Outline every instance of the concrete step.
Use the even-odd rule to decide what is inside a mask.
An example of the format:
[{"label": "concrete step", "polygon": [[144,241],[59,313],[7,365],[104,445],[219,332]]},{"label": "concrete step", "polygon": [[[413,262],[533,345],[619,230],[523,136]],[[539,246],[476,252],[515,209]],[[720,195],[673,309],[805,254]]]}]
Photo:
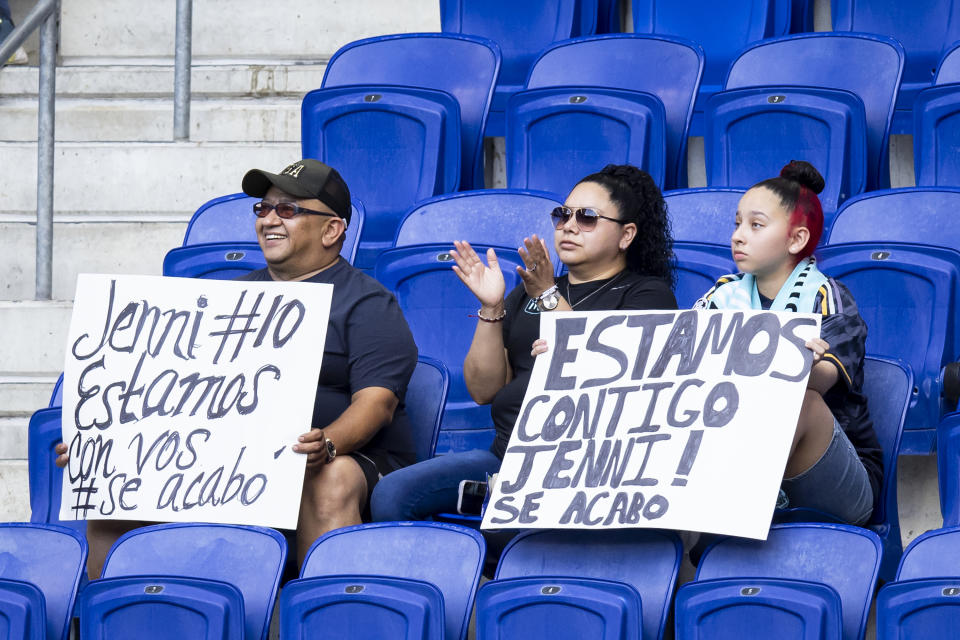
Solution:
[{"label": "concrete step", "polygon": [[[326,64],[291,60],[264,59],[240,63],[228,61],[194,62],[191,73],[191,92],[194,97],[235,97],[284,96],[300,97],[308,91],[321,85]],[[56,88],[58,99],[66,97],[169,97],[173,96],[174,76],[172,61],[157,61],[153,65],[140,60],[126,65],[111,57],[90,61],[86,64],[65,64],[57,67]],[[36,97],[38,90],[38,67],[15,67],[7,66],[0,75],[0,95],[11,97]]]},{"label": "concrete step", "polygon": [[[214,197],[239,191],[243,174],[252,167],[277,171],[301,156],[299,143],[104,143],[64,142],[56,145],[54,206],[57,213],[77,216],[70,221],[90,216],[119,221],[135,219],[131,211],[140,216],[161,214],[186,221],[199,205]],[[4,197],[0,203],[0,221],[26,221],[35,219],[37,150],[35,143],[10,142],[0,144],[0,153],[5,173],[3,181]]]},{"label": "concrete step", "polygon": [[[324,61],[342,45],[357,39],[383,34],[422,31],[439,31],[439,3],[420,0],[352,0],[348,2],[300,2],[292,0],[278,0],[268,3],[257,0],[207,0],[192,3],[192,43],[194,57],[243,58],[273,56]],[[176,4],[172,2],[144,2],[140,0],[65,0],[62,5],[60,54],[65,57],[172,57],[174,52]]]},{"label": "concrete step", "polygon": [[[63,300],[73,300],[77,274],[82,273],[104,273],[161,275],[163,257],[168,250],[181,244],[190,214],[183,214],[179,220],[110,222],[106,221],[54,222],[53,269],[53,298]],[[12,277],[0,279],[0,300],[31,299],[35,294],[35,224],[27,222],[5,222],[0,217],[0,273],[12,274]]]},{"label": "concrete step", "polygon": [[[59,372],[11,375],[0,375],[0,418],[24,417],[39,409],[47,406]],[[2,435],[0,435],[0,446],[2,446]]]},{"label": "concrete step", "polygon": [[[173,140],[173,100],[160,98],[118,99],[57,98],[55,132],[57,141],[95,142],[118,141],[164,142]],[[222,141],[231,142],[298,142],[300,138],[300,98],[269,97],[271,98],[193,99],[191,106],[191,140],[198,142]],[[35,98],[0,99],[0,118],[4,123],[0,136],[3,140],[28,142],[37,140],[37,103]]]},{"label": "concrete step", "polygon": [[[0,345],[0,364],[4,378],[23,375],[28,376],[44,375],[55,378],[63,368],[65,350],[72,310],[72,303],[68,301],[0,301],[0,324],[6,337]],[[47,405],[44,399],[39,406]]]},{"label": "concrete step", "polygon": [[22,460],[28,458],[28,429],[29,421],[28,417],[19,416],[17,417],[0,417],[0,461],[11,460]]},{"label": "concrete step", "polygon": [[0,521],[7,522],[27,522],[30,518],[29,487],[27,460],[0,460]]}]

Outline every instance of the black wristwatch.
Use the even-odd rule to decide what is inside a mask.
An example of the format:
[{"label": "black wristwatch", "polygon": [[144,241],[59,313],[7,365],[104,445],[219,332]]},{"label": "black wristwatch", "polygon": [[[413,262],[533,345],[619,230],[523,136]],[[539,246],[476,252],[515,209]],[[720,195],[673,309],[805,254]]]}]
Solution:
[{"label": "black wristwatch", "polygon": [[328,458],[327,459],[328,464],[333,461],[337,454],[337,451],[333,441],[328,438],[325,438],[325,445]]},{"label": "black wristwatch", "polygon": [[556,284],[554,284],[538,296],[535,300],[538,307],[541,311],[551,311],[557,308],[559,304],[560,297],[558,293],[558,288]]}]

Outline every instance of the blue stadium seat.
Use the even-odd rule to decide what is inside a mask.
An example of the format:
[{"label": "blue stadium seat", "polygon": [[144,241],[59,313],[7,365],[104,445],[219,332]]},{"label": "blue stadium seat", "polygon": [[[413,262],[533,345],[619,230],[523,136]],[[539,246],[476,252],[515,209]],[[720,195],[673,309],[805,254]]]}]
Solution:
[{"label": "blue stadium seat", "polygon": [[663,637],[682,554],[682,544],[674,532],[636,529],[629,530],[537,530],[524,533],[513,539],[503,551],[496,572],[496,580],[527,577],[559,577],[595,579],[621,582],[632,586],[640,595],[642,607],[642,637],[648,640],[658,640]]},{"label": "blue stadium seat", "polygon": [[347,638],[359,640],[391,639],[402,640],[427,640],[444,637],[444,606],[443,595],[437,587],[425,581],[383,576],[349,575],[296,579],[285,585],[280,597],[280,640],[301,640],[308,637]]},{"label": "blue stadium seat", "polygon": [[767,40],[748,47],[732,62],[723,90],[787,85],[846,90],[856,95],[863,102],[866,121],[868,162],[866,189],[871,190],[887,187],[889,183],[888,137],[905,56],[902,46],[890,37],[865,34],[816,33],[796,35]]},{"label": "blue stadium seat", "polygon": [[689,309],[716,284],[717,280],[722,276],[738,272],[735,264],[732,260],[730,246],[688,242],[674,242],[673,249],[676,260],[674,293],[680,309]]},{"label": "blue stadium seat", "polygon": [[663,194],[670,222],[671,234],[675,241],[717,244],[729,248],[739,201],[746,190],[733,188],[696,188],[668,191]]},{"label": "blue stadium seat", "polygon": [[421,244],[452,243],[456,240],[465,240],[473,244],[504,247],[522,247],[524,238],[536,234],[545,239],[553,262],[558,269],[560,264],[553,243],[554,225],[550,216],[552,209],[563,204],[564,195],[574,186],[571,182],[562,195],[535,191],[504,189],[477,190],[439,196],[420,202],[409,210],[400,224],[394,243],[396,248]]},{"label": "blue stadium seat", "polygon": [[[441,30],[446,33],[467,34],[488,38],[498,44],[502,52],[502,64],[485,132],[486,136],[504,136],[504,114],[510,96],[522,89],[531,65],[539,52],[555,42],[568,39],[584,30],[576,6],[585,3],[581,0],[557,0],[547,3],[531,0],[486,0],[480,2],[461,0],[440,0]],[[594,24],[596,11],[594,0]]]},{"label": "blue stadium seat", "polygon": [[[30,583],[42,593],[45,610],[45,630],[42,636],[49,640],[67,640],[70,632],[70,621],[81,578],[85,573],[87,546],[85,537],[73,530],[55,525],[27,523],[0,523],[0,579]],[[21,590],[25,595],[27,590]]]},{"label": "blue stadium seat", "polygon": [[641,640],[641,597],[635,588],[622,582],[572,577],[522,577],[487,582],[479,591],[477,597],[477,640],[505,640],[511,638],[521,638],[549,640],[577,640],[587,638],[599,640]]},{"label": "blue stadium seat", "polygon": [[102,578],[111,578],[137,576],[197,578],[225,582],[237,588],[243,596],[244,624],[244,637],[251,640],[268,638],[271,617],[288,548],[283,535],[272,529],[250,526],[191,523],[172,523],[146,526],[126,533],[113,545],[106,558]]},{"label": "blue stadium seat", "polygon": [[958,92],[960,80],[960,43],[953,43],[940,61],[932,86],[917,93],[912,105],[913,111],[914,158],[916,182],[920,186],[960,185],[960,167],[956,159],[960,143]]},{"label": "blue stadium seat", "polygon": [[49,407],[61,406],[62,402],[62,394],[63,374],[61,373],[55,383],[48,406]]},{"label": "blue stadium seat", "polygon": [[893,242],[942,247],[952,249],[960,247],[960,227],[954,223],[955,212],[960,209],[960,188],[940,187],[914,187],[869,192],[848,200],[837,213],[829,230],[824,228],[825,245],[860,242]]},{"label": "blue stadium seat", "polygon": [[696,580],[741,579],[744,587],[750,587],[750,580],[761,578],[796,580],[825,584],[835,590],[841,601],[843,639],[850,640],[863,638],[882,553],[881,542],[874,532],[857,527],[835,524],[798,523],[773,525],[766,541],[729,537],[722,538],[704,552],[697,571]]},{"label": "blue stadium seat", "polygon": [[762,180],[779,174],[780,169],[793,159],[805,160],[816,166],[824,177],[826,185],[820,197],[825,212],[832,213],[847,198],[862,192],[866,187],[867,135],[863,103],[854,93],[842,90],[805,87],[771,86],[725,91],[715,94],[705,106],[705,151],[707,182],[710,187],[749,187]]},{"label": "blue stadium seat", "polygon": [[0,579],[0,640],[47,640],[47,631],[45,601],[43,593],[35,585],[25,582],[16,580]]},{"label": "blue stadium seat", "polygon": [[924,532],[909,545],[902,558],[896,580],[885,585],[877,595],[877,640],[894,640],[902,638],[946,638],[954,636],[960,617],[960,573],[957,569],[960,549],[960,529],[952,527]]},{"label": "blue stadium seat", "polygon": [[244,617],[243,596],[235,586],[220,581],[168,576],[136,576],[93,580],[82,591],[78,602],[81,636],[86,640],[112,640],[116,638],[187,638],[201,640],[219,640],[244,637]]},{"label": "blue stadium seat", "polygon": [[[597,33],[600,7],[598,5],[602,3],[597,0],[576,0],[574,18],[574,27],[572,32],[572,36],[577,36],[592,35]],[[604,0],[605,3],[609,0]]]},{"label": "blue stadium seat", "polygon": [[[902,362],[868,355],[864,361],[864,374],[863,393],[866,397],[872,423],[883,452],[883,463],[884,475],[879,495],[874,496],[874,510],[867,526],[879,536],[883,545],[883,555],[880,571],[881,580],[888,581],[893,579],[902,553],[902,547],[897,498],[897,461],[900,450],[904,419],[913,393],[913,376],[909,367]],[[775,522],[840,522],[834,516],[801,507],[775,511]]]},{"label": "blue stadium seat", "polygon": [[163,276],[224,280],[233,280],[255,270],[267,267],[261,248],[257,242],[216,242],[179,247],[169,250],[164,258],[162,272]]},{"label": "blue stadium seat", "polygon": [[39,410],[32,415],[28,427],[28,477],[31,511],[31,522],[37,524],[54,524],[73,529],[83,536],[86,531],[86,521],[61,521],[59,515],[60,510],[63,472],[54,463],[56,456],[54,449],[61,441],[61,406],[56,406]]},{"label": "blue stadium seat", "polygon": [[842,640],[840,595],[831,587],[823,583],[786,579],[752,578],[730,578],[689,582],[678,590],[675,605],[676,640],[735,640],[752,637],[781,637],[799,640]]},{"label": "blue stadium seat", "polygon": [[485,553],[485,542],[477,531],[455,525],[429,522],[407,522],[403,523],[376,523],[344,527],[324,534],[311,547],[303,563],[300,578],[346,575],[389,576],[424,581],[436,586],[443,595],[445,622],[445,639],[450,640],[465,640]]},{"label": "blue stadium seat", "polygon": [[375,37],[347,44],[335,53],[327,65],[322,88],[361,84],[381,84],[417,87],[447,92],[459,102],[461,122],[461,189],[475,189],[484,187],[483,132],[498,76],[501,62],[500,48],[492,41],[481,37],[438,33],[423,33]]},{"label": "blue stadium seat", "polygon": [[854,295],[860,313],[869,329],[865,346],[868,353],[900,359],[910,365],[915,377],[914,390],[907,415],[900,453],[927,454],[932,453],[935,431],[941,415],[941,388],[940,373],[943,366],[955,359],[960,342],[959,327],[953,319],[957,317],[960,286],[960,253],[939,247],[881,242],[827,245],[819,250],[820,267],[824,273],[844,283]]},{"label": "blue stadium seat", "polygon": [[945,48],[943,56],[939,62],[933,84],[935,85],[948,84],[960,82],[960,41],[951,44]]},{"label": "blue stadium seat", "polygon": [[735,0],[719,3],[708,0],[632,0],[633,33],[642,34],[674,36],[698,43],[704,50],[706,61],[698,98],[697,111],[702,112],[710,96],[721,89],[729,65],[739,52],[750,44],[775,35],[776,21],[772,0]]},{"label": "blue stadium seat", "polygon": [[910,111],[918,91],[929,86],[933,80],[938,61],[949,45],[960,38],[960,3],[950,0],[922,0],[906,3],[895,0],[872,0],[868,3],[854,0],[831,0],[831,14],[834,32],[858,32],[882,34],[894,38],[902,44],[907,54],[897,104],[897,114],[894,133],[910,133]]},{"label": "blue stadium seat", "polygon": [[438,360],[421,355],[408,385],[404,403],[406,412],[410,422],[416,447],[416,457],[418,462],[431,458],[435,452],[445,404],[449,389],[449,374],[444,364]]},{"label": "blue stadium seat", "polygon": [[694,43],[668,37],[621,34],[581,38],[556,44],[545,50],[534,64],[525,86],[527,90],[554,87],[597,87],[650,93],[660,99],[664,106],[666,117],[666,168],[663,189],[686,187],[686,150],[687,138],[704,63],[704,56],[700,47]]},{"label": "blue stadium seat", "polygon": [[793,33],[814,32],[814,18],[813,11],[815,3],[811,0],[773,0],[773,27],[772,38]]},{"label": "blue stadium seat", "polygon": [[316,158],[337,169],[349,186],[352,193],[362,197],[370,223],[364,228],[358,263],[365,268],[371,267],[376,255],[391,244],[399,216],[414,203],[437,194],[456,191],[460,178],[460,128],[459,105],[455,98],[444,91],[388,85],[348,85],[311,91],[304,98],[301,111],[302,157]]},{"label": "blue stadium seat", "polygon": [[586,87],[555,87],[522,91],[513,95],[508,104],[506,120],[506,151],[508,187],[522,189],[532,188],[559,193],[567,192],[580,179],[610,164],[631,164],[647,171],[657,184],[663,184],[665,165],[665,116],[663,104],[656,96],[642,92]]},{"label": "blue stadium seat", "polygon": [[936,442],[937,450],[938,478],[939,495],[944,527],[955,527],[960,525],[960,411],[954,411],[943,416],[937,428]]},{"label": "blue stadium seat", "polygon": [[621,30],[620,11],[619,0],[599,0],[597,12],[597,25],[596,34],[604,34],[619,33]]},{"label": "blue stadium seat", "polygon": [[[451,383],[437,448],[438,453],[489,447],[493,433],[489,407],[477,405],[467,391],[463,378],[463,361],[472,341],[476,320],[469,316],[476,314],[478,303],[475,297],[453,272],[449,244],[408,246],[385,252],[377,259],[375,277],[394,293],[412,332],[420,353],[444,362],[450,373]],[[515,249],[496,248],[508,293],[520,280],[514,268],[523,264]],[[482,256],[488,247],[476,244],[473,248]]]}]

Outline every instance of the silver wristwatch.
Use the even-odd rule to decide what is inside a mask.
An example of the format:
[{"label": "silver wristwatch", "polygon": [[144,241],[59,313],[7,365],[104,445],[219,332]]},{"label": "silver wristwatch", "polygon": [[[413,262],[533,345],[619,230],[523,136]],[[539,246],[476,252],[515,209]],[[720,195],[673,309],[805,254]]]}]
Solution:
[{"label": "silver wristwatch", "polygon": [[555,284],[539,295],[535,300],[538,307],[541,311],[551,311],[557,308],[559,304],[560,298],[557,285]]},{"label": "silver wristwatch", "polygon": [[337,450],[333,442],[329,438],[325,438],[325,447],[327,454],[327,462],[328,464],[333,461],[337,454]]}]

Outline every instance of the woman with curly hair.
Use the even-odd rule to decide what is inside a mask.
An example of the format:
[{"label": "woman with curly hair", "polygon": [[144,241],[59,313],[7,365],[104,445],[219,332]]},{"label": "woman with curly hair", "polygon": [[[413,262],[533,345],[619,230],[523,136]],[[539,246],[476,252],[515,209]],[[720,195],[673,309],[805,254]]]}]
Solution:
[{"label": "woman with curly hair", "polygon": [[611,165],[582,179],[551,215],[555,223],[554,247],[569,273],[557,279],[544,241],[535,236],[526,239],[519,252],[525,266],[516,268],[522,282],[505,297],[505,282],[494,251],[488,249],[486,265],[466,241],[456,242],[454,271],[477,297],[480,305],[474,338],[463,365],[466,387],[476,402],[490,405],[497,438],[490,449],[448,454],[395,471],[378,482],[370,502],[374,520],[413,520],[456,509],[461,480],[483,481],[498,471],[524,398],[534,362],[531,346],[539,336],[540,314],[557,311],[677,309],[673,293],[672,246],[665,204],[661,192],[647,173],[629,165]]}]

